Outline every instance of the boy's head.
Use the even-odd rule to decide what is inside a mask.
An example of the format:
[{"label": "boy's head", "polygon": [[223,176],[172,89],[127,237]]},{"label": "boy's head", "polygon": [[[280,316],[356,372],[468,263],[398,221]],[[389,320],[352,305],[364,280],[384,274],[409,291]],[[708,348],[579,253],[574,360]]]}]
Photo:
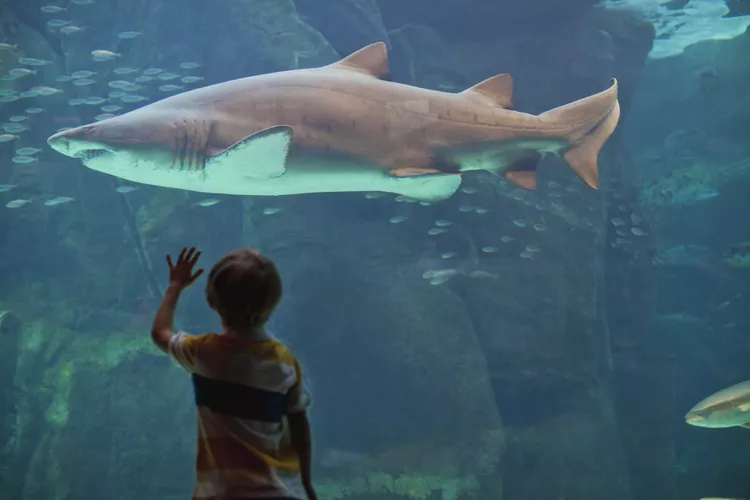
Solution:
[{"label": "boy's head", "polygon": [[232,251],[217,262],[210,271],[206,286],[206,297],[209,304],[221,316],[224,326],[241,331],[260,326],[266,323],[281,298],[282,288],[280,277],[273,263],[255,249],[246,248]]}]

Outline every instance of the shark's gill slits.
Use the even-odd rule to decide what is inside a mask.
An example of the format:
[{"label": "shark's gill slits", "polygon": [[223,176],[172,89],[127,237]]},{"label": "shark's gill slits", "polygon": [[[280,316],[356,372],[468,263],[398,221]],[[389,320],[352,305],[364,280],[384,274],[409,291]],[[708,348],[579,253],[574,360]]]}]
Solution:
[{"label": "shark's gill slits", "polygon": [[179,170],[203,170],[205,165],[205,155],[204,151],[207,138],[206,123],[202,121],[189,120],[185,119],[176,124],[176,131],[172,156],[172,168],[179,168]]},{"label": "shark's gill slits", "polygon": [[110,151],[103,149],[85,149],[87,150],[82,150],[76,153],[75,157],[80,159],[84,163],[90,160],[99,156],[105,155],[110,153]]}]

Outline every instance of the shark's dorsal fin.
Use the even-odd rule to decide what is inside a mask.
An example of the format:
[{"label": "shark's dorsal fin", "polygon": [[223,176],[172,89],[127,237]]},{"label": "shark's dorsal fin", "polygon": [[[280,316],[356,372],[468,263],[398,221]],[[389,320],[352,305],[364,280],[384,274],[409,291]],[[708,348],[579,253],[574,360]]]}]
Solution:
[{"label": "shark's dorsal fin", "polygon": [[331,67],[355,71],[380,79],[390,80],[391,77],[389,71],[387,45],[383,42],[376,42],[361,49],[355,52],[338,62],[331,65]]},{"label": "shark's dorsal fin", "polygon": [[507,109],[513,109],[512,99],[513,87],[513,81],[511,75],[507,74],[500,74],[485,80],[462,92],[463,95],[475,96],[485,100],[489,99],[493,103]]}]

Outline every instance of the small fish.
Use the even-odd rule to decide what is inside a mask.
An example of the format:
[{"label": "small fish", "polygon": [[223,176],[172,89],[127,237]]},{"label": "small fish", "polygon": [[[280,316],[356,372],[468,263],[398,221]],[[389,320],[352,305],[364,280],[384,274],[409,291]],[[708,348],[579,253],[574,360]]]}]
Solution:
[{"label": "small fish", "polygon": [[88,78],[83,78],[81,79],[77,79],[73,81],[73,85],[78,86],[88,86],[93,84],[97,82],[96,81],[92,79]]},{"label": "small fish", "polygon": [[267,208],[264,208],[262,212],[265,215],[273,215],[279,213],[282,209],[280,208],[271,207]]},{"label": "small fish", "polygon": [[213,198],[209,198],[200,201],[195,204],[196,206],[205,207],[210,207],[220,203],[221,200],[220,200]]},{"label": "small fish", "polygon": [[23,58],[19,58],[18,60],[19,64],[25,65],[36,66],[42,66],[46,65],[51,64],[51,61],[43,60],[32,58],[25,57]]},{"label": "small fish", "polygon": [[25,156],[27,157],[32,156],[42,151],[40,150],[42,149],[31,147],[25,147],[19,149],[15,152],[17,156]]},{"label": "small fish", "polygon": [[46,206],[54,206],[67,203],[74,201],[74,198],[70,197],[56,197],[58,198],[51,199],[44,202],[45,207]]},{"label": "small fish", "polygon": [[182,83],[189,84],[196,83],[200,81],[204,80],[204,78],[196,76],[185,76],[180,79]]},{"label": "small fish", "polygon": [[127,185],[121,185],[116,188],[115,191],[122,194],[125,194],[133,192],[139,189],[137,186]]},{"label": "small fish", "polygon": [[496,247],[492,246],[481,247],[481,251],[485,253],[496,253],[500,250]]},{"label": "small fish", "polygon": [[50,13],[48,14],[57,13],[67,10],[65,8],[53,5],[45,5],[47,6],[42,6],[40,10],[45,13]]},{"label": "small fish", "polygon": [[85,99],[85,103],[89,105],[99,105],[105,102],[107,102],[107,99],[100,97],[89,97]]},{"label": "small fish", "polygon": [[69,100],[68,99],[68,104],[72,106],[77,106],[85,104],[85,99],[81,98],[73,98]]},{"label": "small fish", "polygon": [[143,75],[148,76],[154,76],[159,74],[163,72],[164,70],[165,69],[157,68],[149,68],[143,71]]},{"label": "small fish", "polygon": [[515,219],[514,221],[513,219],[513,224],[519,227],[523,228],[527,226],[527,221],[523,219]]},{"label": "small fish", "polygon": [[527,251],[523,251],[525,252],[520,253],[520,257],[524,259],[531,259],[534,257],[534,253]]},{"label": "small fish", "polygon": [[75,26],[65,26],[60,29],[60,30],[63,34],[68,35],[69,35],[83,31],[84,31],[84,28],[79,27]]},{"label": "small fish", "polygon": [[73,76],[69,75],[60,75],[55,78],[55,81],[59,83],[65,83],[69,82],[74,79]]},{"label": "small fish", "polygon": [[581,191],[581,187],[578,185],[569,185],[564,188],[565,191],[569,193],[577,193]]},{"label": "small fish", "polygon": [[0,184],[0,193],[8,192],[9,191],[16,187],[18,185],[12,184]]},{"label": "small fish", "polygon": [[103,112],[108,113],[114,113],[122,109],[122,107],[117,105],[105,105],[100,108]]},{"label": "small fish", "polygon": [[37,86],[30,89],[35,92],[36,92],[41,96],[50,96],[58,93],[62,93],[63,91],[57,88],[45,86]]},{"label": "small fish", "polygon": [[616,227],[626,225],[626,222],[623,220],[619,218],[613,218],[609,221]]},{"label": "small fish", "polygon": [[0,43],[0,50],[15,50],[17,49],[17,45],[13,45],[6,43]]},{"label": "small fish", "polygon": [[143,32],[135,31],[126,31],[118,33],[118,37],[121,39],[132,39],[137,37],[143,34]]},{"label": "small fish", "polygon": [[121,101],[127,103],[132,103],[141,102],[148,99],[146,97],[138,95],[126,94],[121,97]]},{"label": "small fish", "polygon": [[115,80],[113,81],[108,82],[108,86],[111,88],[120,89],[123,87],[129,86],[132,83],[124,80]]},{"label": "small fish", "polygon": [[630,230],[631,233],[637,236],[646,236],[647,234],[646,232],[641,229],[636,227],[632,227]]},{"label": "small fish", "polygon": [[35,107],[31,107],[33,108],[29,108],[25,109],[25,112],[29,114],[38,114],[43,112],[44,110],[43,108]]},{"label": "small fish", "polygon": [[750,268],[750,241],[745,242],[741,242],[731,246],[730,248],[723,252],[722,259],[727,266],[733,268]]},{"label": "small fish", "polygon": [[21,77],[36,74],[36,71],[28,69],[29,68],[15,68],[8,71],[9,75],[17,77]]},{"label": "small fish", "polygon": [[511,242],[515,240],[513,237],[509,236],[502,236],[501,238],[501,242],[506,243],[507,243]]},{"label": "small fish", "polygon": [[453,222],[446,220],[437,220],[433,223],[437,226],[440,227],[447,227],[453,225]]},{"label": "small fish", "polygon": [[171,92],[179,90],[184,89],[184,87],[176,85],[170,84],[165,84],[167,85],[163,85],[159,86],[159,90],[165,92]]},{"label": "small fish", "polygon": [[113,70],[114,73],[120,75],[128,75],[134,73],[136,73],[140,70],[136,69],[127,67],[120,67],[122,68],[117,68]]},{"label": "small fish", "polygon": [[437,235],[442,234],[447,232],[447,229],[443,228],[433,228],[427,231],[428,235],[434,236]]},{"label": "small fish", "polygon": [[457,252],[444,252],[446,253],[443,253],[439,256],[443,259],[449,259],[457,255]]},{"label": "small fish", "polygon": [[537,223],[533,225],[533,227],[536,231],[541,232],[545,231],[549,228],[544,224],[540,223]]},{"label": "small fish", "polygon": [[0,134],[0,143],[5,143],[10,142],[19,138],[17,135],[9,134]]},{"label": "small fish", "polygon": [[37,160],[33,157],[29,156],[16,156],[11,159],[12,163],[21,164],[27,164],[35,162]]},{"label": "small fish", "polygon": [[9,121],[15,123],[25,121],[29,118],[28,117],[24,115],[13,115],[15,116],[10,116],[8,119]]},{"label": "small fish", "polygon": [[93,76],[97,75],[97,73],[92,71],[86,70],[78,70],[80,71],[76,71],[70,75],[73,79],[78,79],[89,78]]},{"label": "small fish", "polygon": [[370,200],[375,199],[382,198],[380,197],[384,196],[384,193],[378,192],[371,192],[365,194],[365,198]]},{"label": "small fish", "polygon": [[562,186],[560,184],[554,181],[548,181],[547,186],[552,189],[558,189]]},{"label": "small fish", "polygon": [[168,73],[162,73],[157,76],[158,79],[164,81],[168,81],[180,78],[180,75],[179,75],[172,73],[166,72]]},{"label": "small fish", "polygon": [[7,95],[5,96],[0,96],[0,102],[7,103],[14,102],[20,99],[20,97],[19,96],[11,95]]},{"label": "small fish", "polygon": [[466,205],[463,205],[459,207],[459,212],[465,213],[474,211],[474,207]]},{"label": "small fish", "polygon": [[18,92],[16,90],[12,89],[0,89],[0,96],[7,96],[16,95]]},{"label": "small fish", "polygon": [[532,244],[530,244],[525,247],[525,251],[532,253],[536,253],[541,251],[541,249],[538,245]]},{"label": "small fish", "polygon": [[93,59],[98,62],[108,61],[116,58],[121,57],[121,54],[106,50],[92,50],[91,53]]},{"label": "small fish", "polygon": [[90,5],[95,3],[95,0],[72,0],[70,1],[74,4],[81,5]]},{"label": "small fish", "polygon": [[14,134],[22,132],[29,130],[29,127],[23,124],[15,123],[9,123],[3,125],[3,130],[10,134]]},{"label": "small fish", "polygon": [[107,119],[114,118],[116,115],[109,113],[101,113],[103,114],[99,114],[94,117],[95,121],[102,121]]},{"label": "small fish", "polygon": [[465,188],[461,188],[461,191],[466,194],[474,194],[478,193],[478,190],[474,188],[468,187],[463,187]]},{"label": "small fish", "polygon": [[60,19],[52,19],[46,22],[47,26],[55,28],[65,26],[71,23],[71,21],[64,20]]},{"label": "small fish", "polygon": [[408,218],[404,216],[394,216],[389,219],[389,222],[395,224],[400,223],[406,220]]},{"label": "small fish", "polygon": [[137,83],[146,83],[154,80],[155,78],[151,76],[145,75],[141,75],[137,77],[133,80]]},{"label": "small fish", "polygon": [[478,214],[485,214],[491,211],[490,210],[490,209],[479,207],[474,209],[474,212]]},{"label": "small fish", "polygon": [[31,200],[25,199],[17,199],[9,202],[6,205],[7,208],[18,208],[23,206],[29,203],[31,203]]},{"label": "small fish", "polygon": [[184,62],[179,65],[181,69],[189,70],[196,69],[202,66],[200,63],[194,62]]}]

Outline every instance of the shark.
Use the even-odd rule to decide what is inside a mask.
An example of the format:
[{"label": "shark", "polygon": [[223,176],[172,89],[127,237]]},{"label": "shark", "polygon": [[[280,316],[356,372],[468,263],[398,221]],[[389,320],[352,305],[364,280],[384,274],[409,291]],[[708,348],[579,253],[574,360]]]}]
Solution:
[{"label": "shark", "polygon": [[342,192],[382,191],[426,201],[447,200],[460,186],[463,173],[480,170],[490,171],[525,189],[535,189],[537,164],[548,153],[558,154],[590,188],[599,188],[597,159],[601,148],[616,128],[620,112],[615,78],[606,90],[535,116],[515,110],[512,102],[513,80],[509,74],[497,75],[459,93],[431,90],[394,82],[389,73],[387,46],[381,41],[361,49],[335,63],[315,68],[276,72],[228,81],[177,94],[115,117],[59,132],[47,139],[50,146],[62,154],[79,159],[88,168],[138,183],[208,193],[258,196]]}]

